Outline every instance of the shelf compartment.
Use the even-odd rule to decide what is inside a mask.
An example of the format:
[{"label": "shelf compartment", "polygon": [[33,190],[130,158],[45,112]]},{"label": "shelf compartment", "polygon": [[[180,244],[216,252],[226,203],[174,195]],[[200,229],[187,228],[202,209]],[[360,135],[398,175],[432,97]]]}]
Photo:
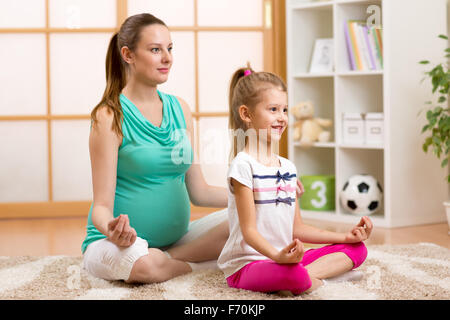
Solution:
[{"label": "shelf compartment", "polygon": [[347,148],[355,147],[360,148],[379,149],[378,145],[356,145],[342,143],[343,141],[343,117],[344,113],[355,113],[384,112],[383,89],[383,76],[381,75],[366,76],[362,75],[347,77],[336,77],[335,81],[336,91],[336,113],[335,124],[337,137],[335,139],[340,147]]},{"label": "shelf compartment", "polygon": [[[292,81],[289,90],[291,94],[289,98],[291,108],[301,102],[312,101],[314,108],[314,117],[319,118],[331,119],[333,123],[331,127],[324,129],[330,132],[330,142],[334,141],[334,78],[324,77],[320,77],[318,78],[308,78],[296,79]],[[291,126],[295,123],[295,118],[290,110]]]},{"label": "shelf compartment", "polygon": [[339,111],[341,116],[342,112],[356,112],[360,113],[375,112],[383,112],[383,75],[377,75],[370,76],[360,75],[356,75],[351,77],[338,76],[336,80],[336,91],[340,93],[337,97],[337,106],[341,106]]},{"label": "shelf compartment", "polygon": [[[303,183],[305,187],[305,192],[304,197],[299,199],[300,208],[304,209],[319,206],[317,210],[311,211],[322,216],[329,214],[336,214],[335,208],[336,204],[336,199],[335,195],[336,185],[335,181],[336,177],[335,172],[335,148],[294,148],[294,164],[296,165],[298,177]],[[322,176],[320,177],[310,177],[306,180],[305,176]],[[302,205],[300,202],[307,201]],[[332,211],[325,211],[327,210],[334,210]],[[313,201],[319,201],[316,203]]]},{"label": "shelf compartment", "polygon": [[363,1],[342,1],[336,2],[335,21],[334,31],[335,45],[336,69],[337,73],[358,72],[379,72],[383,70],[375,70],[373,71],[369,70],[365,71],[351,70],[347,45],[344,29],[345,23],[349,20],[354,20],[367,21],[368,19],[373,13],[366,11],[370,5],[375,5],[379,7],[381,11],[380,14],[380,22],[382,26],[382,0],[375,0],[369,1],[365,0]]},{"label": "shelf compartment", "polygon": [[344,185],[351,176],[359,174],[367,174],[373,176],[381,186],[383,193],[379,209],[373,214],[370,216],[376,216],[382,220],[384,217],[384,191],[385,187],[384,170],[384,150],[364,149],[346,149],[344,148],[337,151],[338,172],[340,173],[336,180],[336,196],[337,204],[336,208],[339,208],[339,214],[354,216],[353,214],[345,211],[340,202],[339,194]]},{"label": "shelf compartment", "polygon": [[335,175],[335,148],[310,148],[306,149],[302,148],[294,148],[294,162],[297,168],[298,176],[305,175]]},{"label": "shelf compartment", "polygon": [[288,21],[292,21],[287,30],[287,49],[288,55],[292,52],[292,56],[288,60],[296,62],[288,66],[288,72],[292,72],[292,74],[307,73],[309,71],[315,43],[315,40],[321,38],[333,38],[333,5],[320,6],[321,10],[319,10],[315,7],[302,7],[305,5],[301,5],[302,10],[292,10],[288,11]]}]

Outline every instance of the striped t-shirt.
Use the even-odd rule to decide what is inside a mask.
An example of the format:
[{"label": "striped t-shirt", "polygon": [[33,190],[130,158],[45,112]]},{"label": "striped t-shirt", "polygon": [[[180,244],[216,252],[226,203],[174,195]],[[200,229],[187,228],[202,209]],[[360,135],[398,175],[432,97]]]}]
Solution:
[{"label": "striped t-shirt", "polygon": [[256,225],[259,233],[278,250],[283,249],[293,241],[293,227],[296,203],[296,195],[297,173],[295,165],[288,159],[278,156],[281,166],[275,167],[264,165],[245,152],[240,152],[233,160],[229,168],[227,177],[228,183],[228,210],[230,235],[218,259],[218,265],[227,277],[231,275],[252,261],[268,259],[246,243],[241,232],[233,188],[230,183],[232,178],[253,190],[253,196],[256,213]]}]

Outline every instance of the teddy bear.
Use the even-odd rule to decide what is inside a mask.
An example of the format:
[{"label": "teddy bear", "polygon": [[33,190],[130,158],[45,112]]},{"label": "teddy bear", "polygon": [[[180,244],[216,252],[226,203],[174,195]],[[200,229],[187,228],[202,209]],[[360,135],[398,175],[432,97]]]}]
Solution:
[{"label": "teddy bear", "polygon": [[293,137],[294,141],[299,141],[303,145],[311,145],[315,142],[325,142],[329,141],[330,137],[330,131],[323,130],[332,126],[332,120],[323,118],[314,118],[314,106],[312,101],[304,101],[306,102],[301,102],[291,108],[292,113],[295,118],[294,128],[293,133]]}]

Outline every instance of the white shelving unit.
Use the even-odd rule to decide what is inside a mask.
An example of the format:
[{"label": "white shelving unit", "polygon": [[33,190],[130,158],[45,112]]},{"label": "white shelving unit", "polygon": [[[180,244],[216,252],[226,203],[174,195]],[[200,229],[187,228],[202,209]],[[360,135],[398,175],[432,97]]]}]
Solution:
[{"label": "white shelving unit", "polygon": [[[421,82],[425,68],[417,62],[424,59],[441,63],[447,44],[438,35],[447,33],[447,0],[340,0],[330,1],[286,0],[287,56],[287,74],[289,105],[292,106],[302,101],[312,100],[315,106],[315,116],[333,119],[331,141],[327,143],[317,143],[308,149],[292,139],[293,119],[291,115],[288,136],[288,156],[296,164],[299,175],[335,175],[336,211],[302,211],[302,216],[306,218],[349,223],[356,223],[360,218],[345,212],[340,204],[339,193],[346,180],[354,174],[365,173],[373,175],[382,185],[384,191],[381,209],[370,217],[376,226],[388,228],[440,222],[445,221],[445,213],[442,203],[449,197],[445,171],[435,157],[422,151],[423,136],[420,132],[425,120],[416,114],[425,106],[424,102],[432,99],[430,86]],[[351,19],[366,21],[370,14],[366,11],[370,4],[381,7],[383,32],[384,69],[375,71],[351,71],[344,34],[344,22]],[[354,145],[342,144],[342,112],[383,112],[385,137],[382,145]],[[321,74],[310,74],[309,69],[314,43],[317,38],[334,38],[334,72]]]}]

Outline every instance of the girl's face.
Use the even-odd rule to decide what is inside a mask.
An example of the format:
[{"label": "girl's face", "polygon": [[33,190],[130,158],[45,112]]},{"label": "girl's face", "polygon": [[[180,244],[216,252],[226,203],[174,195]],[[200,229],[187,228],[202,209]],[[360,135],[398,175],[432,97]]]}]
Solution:
[{"label": "girl's face", "polygon": [[160,84],[166,82],[168,79],[169,72],[173,62],[172,53],[173,44],[171,38],[168,28],[159,24],[153,24],[145,27],[141,30],[140,38],[134,52],[129,54],[132,59],[130,65],[134,72],[135,76],[144,82],[154,85]]},{"label": "girl's face", "polygon": [[267,138],[268,142],[275,140],[280,141],[282,134],[286,128],[288,121],[288,115],[287,96],[286,92],[282,91],[277,88],[272,88],[262,91],[262,99],[250,113],[250,118],[251,120],[250,127],[256,130],[259,137],[265,139],[264,133],[262,137],[260,134],[265,132],[259,130],[267,130]]}]

